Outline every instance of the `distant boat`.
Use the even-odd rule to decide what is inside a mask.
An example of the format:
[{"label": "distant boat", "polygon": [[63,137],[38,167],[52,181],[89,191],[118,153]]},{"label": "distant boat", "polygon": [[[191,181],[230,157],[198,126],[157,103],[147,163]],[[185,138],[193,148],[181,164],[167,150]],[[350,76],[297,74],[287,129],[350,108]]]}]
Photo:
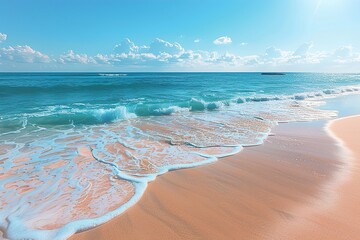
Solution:
[{"label": "distant boat", "polygon": [[261,73],[261,75],[285,75],[285,73],[275,72],[263,72],[265,73]]}]

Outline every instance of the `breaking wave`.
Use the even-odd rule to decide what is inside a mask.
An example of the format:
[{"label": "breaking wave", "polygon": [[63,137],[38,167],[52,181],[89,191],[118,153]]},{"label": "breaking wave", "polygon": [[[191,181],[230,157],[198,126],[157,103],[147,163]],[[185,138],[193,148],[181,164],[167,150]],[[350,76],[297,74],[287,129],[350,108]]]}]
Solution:
[{"label": "breaking wave", "polygon": [[84,230],[102,223],[123,212],[140,199],[150,181],[170,170],[199,166],[239,152],[243,147],[261,144],[271,132],[272,127],[280,122],[307,121],[336,117],[337,112],[317,108],[323,103],[322,99],[360,92],[360,86],[349,86],[291,95],[266,95],[240,96],[218,101],[207,101],[198,97],[166,103],[147,103],[131,100],[129,105],[119,106],[112,104],[88,104],[56,105],[36,108],[31,112],[1,117],[0,131],[0,158],[1,162],[0,191],[0,227],[8,239],[65,239],[77,231]]}]

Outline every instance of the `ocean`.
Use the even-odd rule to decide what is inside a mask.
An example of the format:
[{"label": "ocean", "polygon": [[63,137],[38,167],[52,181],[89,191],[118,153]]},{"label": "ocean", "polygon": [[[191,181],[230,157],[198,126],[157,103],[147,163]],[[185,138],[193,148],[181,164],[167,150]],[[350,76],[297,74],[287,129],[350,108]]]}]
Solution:
[{"label": "ocean", "polygon": [[214,162],[223,157],[239,153],[243,147],[261,144],[271,132],[272,128],[280,122],[309,121],[335,118],[338,112],[321,108],[326,99],[344,95],[360,93],[360,74],[292,73],[281,75],[262,75],[258,73],[0,73],[0,228],[9,238],[64,239],[81,229],[87,229],[104,222],[123,212],[138,201],[149,183],[158,176],[170,170],[192,167]]}]

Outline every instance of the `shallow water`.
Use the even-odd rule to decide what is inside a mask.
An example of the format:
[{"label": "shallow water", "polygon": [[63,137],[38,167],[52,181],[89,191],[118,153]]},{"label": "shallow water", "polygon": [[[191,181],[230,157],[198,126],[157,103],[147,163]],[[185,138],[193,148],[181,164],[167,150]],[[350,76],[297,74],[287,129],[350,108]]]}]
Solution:
[{"label": "shallow water", "polygon": [[245,146],[261,144],[270,132],[272,127],[280,122],[317,120],[335,117],[338,113],[331,109],[319,109],[325,99],[360,92],[360,74],[325,74],[291,73],[284,76],[263,76],[258,73],[73,73],[6,74],[0,73],[0,226],[8,238],[64,239],[78,230],[88,228],[108,220],[122,212],[137,201],[145,190],[148,182],[169,170],[200,165],[212,162],[222,157],[237,153]]}]

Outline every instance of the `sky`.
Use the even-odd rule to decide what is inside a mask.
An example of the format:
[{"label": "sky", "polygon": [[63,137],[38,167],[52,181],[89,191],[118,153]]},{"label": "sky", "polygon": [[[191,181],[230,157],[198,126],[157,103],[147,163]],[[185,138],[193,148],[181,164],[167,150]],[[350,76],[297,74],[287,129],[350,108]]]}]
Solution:
[{"label": "sky", "polygon": [[360,0],[205,0],[62,0],[0,0],[0,71],[180,71],[271,71],[360,72]]}]

